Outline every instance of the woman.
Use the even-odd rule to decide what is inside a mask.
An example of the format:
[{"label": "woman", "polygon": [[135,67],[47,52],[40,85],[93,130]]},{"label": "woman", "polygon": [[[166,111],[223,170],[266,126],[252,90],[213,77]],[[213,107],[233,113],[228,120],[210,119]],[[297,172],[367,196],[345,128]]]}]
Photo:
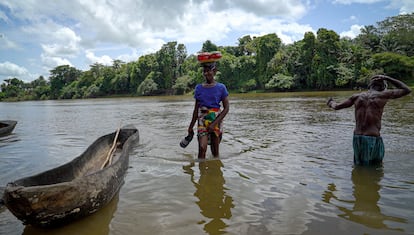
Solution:
[{"label": "woman", "polygon": [[[194,109],[191,122],[188,128],[189,135],[194,135],[193,127],[196,121],[198,121],[197,133],[199,146],[198,158],[204,159],[206,154],[208,144],[211,144],[211,151],[214,157],[219,157],[219,146],[222,135],[222,131],[221,127],[222,121],[229,111],[229,107],[228,92],[225,85],[215,81],[214,77],[217,71],[216,62],[206,62],[201,64],[203,68],[203,77],[205,78],[205,82],[196,86],[194,95],[195,101]],[[221,108],[220,102],[223,106],[223,110],[219,109]]]}]

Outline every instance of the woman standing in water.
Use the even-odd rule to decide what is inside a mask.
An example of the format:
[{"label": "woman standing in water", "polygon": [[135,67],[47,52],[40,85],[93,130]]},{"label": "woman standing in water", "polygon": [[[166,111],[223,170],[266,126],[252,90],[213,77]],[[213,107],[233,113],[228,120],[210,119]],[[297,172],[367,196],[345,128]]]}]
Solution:
[{"label": "woman standing in water", "polygon": [[[198,158],[203,159],[205,158],[208,144],[211,144],[211,151],[214,157],[219,157],[219,145],[221,141],[222,133],[222,122],[229,110],[229,103],[228,96],[229,94],[225,85],[216,81],[214,77],[217,72],[217,65],[216,61],[221,57],[221,53],[215,52],[213,53],[203,53],[198,56],[198,60],[203,68],[203,77],[205,78],[205,82],[196,86],[194,94],[195,102],[192,119],[188,128],[188,135],[194,135],[193,127],[197,120],[198,123],[197,132],[199,149],[198,154]],[[221,111],[221,107],[220,103],[222,103],[223,108]]]}]

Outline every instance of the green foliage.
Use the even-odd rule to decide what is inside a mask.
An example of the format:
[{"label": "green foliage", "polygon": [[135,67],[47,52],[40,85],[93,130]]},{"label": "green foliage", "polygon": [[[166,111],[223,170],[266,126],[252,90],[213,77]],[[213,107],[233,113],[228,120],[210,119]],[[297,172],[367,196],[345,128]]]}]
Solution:
[{"label": "green foliage", "polygon": [[[217,46],[209,40],[204,42],[200,51],[220,51],[223,56],[218,65],[217,80],[225,84],[229,90],[244,92],[256,90],[281,91],[296,89],[306,89],[323,90],[341,88],[365,87],[370,78],[375,74],[386,74],[413,84],[414,58],[414,13],[387,18],[376,25],[364,26],[356,39],[340,38],[336,32],[323,28],[319,29],[316,35],[311,32],[305,33],[303,39],[287,45],[282,44],[280,38],[274,33],[256,37],[246,35],[238,39],[238,46]],[[185,45],[174,42],[165,43],[157,52],[141,56],[135,61],[126,63],[120,60],[114,60],[111,66],[104,65],[97,63],[90,65],[89,70],[81,71],[68,65],[61,65],[51,70],[48,79],[41,77],[29,83],[24,82],[17,78],[6,79],[0,86],[0,100],[59,99],[90,98],[108,96],[115,94],[145,95],[168,94],[184,94],[193,90],[196,84],[204,81],[201,68],[196,55],[188,55]]]},{"label": "green foliage", "polygon": [[14,78],[10,79],[4,79],[5,83],[1,84],[1,90],[3,94],[2,96],[10,98],[16,98],[23,95],[24,89],[24,82],[20,80],[17,78]]},{"label": "green foliage", "polygon": [[259,88],[263,88],[268,81],[272,75],[268,70],[268,62],[272,59],[279,49],[281,45],[281,41],[279,37],[275,34],[270,34],[255,38],[252,43],[254,46],[256,54],[257,67],[258,75],[258,82]]},{"label": "green foliage", "polygon": [[394,77],[398,79],[408,79],[413,77],[414,65],[414,57],[410,57],[403,55],[395,53],[389,52],[383,52],[385,53],[380,53],[373,55],[373,57],[376,69],[382,68],[384,72],[388,75]]},{"label": "green foliage", "polygon": [[193,82],[192,78],[190,76],[186,75],[178,78],[177,79],[173,87],[171,87],[175,90],[174,94],[181,95],[186,93],[190,91],[192,88],[189,87]]},{"label": "green foliage", "polygon": [[257,83],[255,79],[250,79],[242,85],[240,89],[240,92],[246,92],[251,91],[255,89],[256,89],[257,85]]},{"label": "green foliage", "polygon": [[139,86],[137,90],[137,93],[140,95],[150,95],[157,90],[158,90],[158,86],[157,83],[154,82],[153,77],[155,76],[153,72],[148,75],[148,76]]},{"label": "green foliage", "polygon": [[57,99],[56,98],[61,98],[61,90],[66,86],[70,85],[70,83],[78,79],[78,78],[81,74],[81,71],[75,68],[68,65],[61,65],[50,71],[51,75],[49,78],[50,79],[51,89],[51,98]]},{"label": "green foliage", "polygon": [[392,17],[389,17],[382,21],[378,23],[378,30],[382,38],[380,42],[380,46],[383,46],[381,53],[386,51],[400,54],[405,55],[410,57],[414,55],[414,13],[410,14],[404,14]]},{"label": "green foliage", "polygon": [[207,41],[203,43],[202,47],[201,52],[207,52],[218,51],[218,49],[217,45],[216,45],[209,40],[207,40]]},{"label": "green foliage", "polygon": [[337,87],[341,87],[352,86],[353,76],[353,71],[344,64],[342,63],[340,63],[336,69],[337,77],[335,84]]},{"label": "green foliage", "polygon": [[76,84],[78,83],[74,82],[69,85],[62,88],[60,96],[57,98],[62,99],[66,99],[79,98],[82,97],[77,94],[79,91],[76,86],[78,85]]},{"label": "green foliage", "polygon": [[94,84],[90,86],[89,86],[84,93],[84,98],[95,98],[99,96],[100,95],[100,91],[98,87]]},{"label": "green foliage", "polygon": [[316,88],[321,89],[329,89],[334,87],[337,77],[336,73],[339,61],[338,60],[338,55],[340,55],[339,37],[340,36],[333,31],[322,28],[318,30],[315,48],[316,48],[313,64],[311,71],[311,77],[315,84]]},{"label": "green foliage", "polygon": [[293,88],[294,83],[294,79],[293,77],[282,74],[276,74],[274,75],[273,75],[271,80],[267,83],[266,82],[265,88],[269,90],[289,90]]}]

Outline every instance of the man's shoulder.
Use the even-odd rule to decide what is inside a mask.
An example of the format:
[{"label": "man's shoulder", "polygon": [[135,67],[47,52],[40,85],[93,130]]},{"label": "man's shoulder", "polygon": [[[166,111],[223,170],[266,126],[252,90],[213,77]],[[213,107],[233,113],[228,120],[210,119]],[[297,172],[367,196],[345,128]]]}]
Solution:
[{"label": "man's shoulder", "polygon": [[366,91],[367,92],[362,92],[353,94],[350,98],[351,99],[355,101],[356,100],[361,98],[368,97],[368,92]]}]

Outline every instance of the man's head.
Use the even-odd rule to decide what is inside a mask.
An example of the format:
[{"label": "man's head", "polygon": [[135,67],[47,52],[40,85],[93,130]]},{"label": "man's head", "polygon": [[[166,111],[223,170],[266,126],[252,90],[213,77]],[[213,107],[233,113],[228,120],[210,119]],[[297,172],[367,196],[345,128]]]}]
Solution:
[{"label": "man's head", "polygon": [[368,87],[370,90],[383,91],[387,88],[387,84],[385,80],[380,79],[373,77],[375,78],[371,79],[370,84],[369,82]]}]

